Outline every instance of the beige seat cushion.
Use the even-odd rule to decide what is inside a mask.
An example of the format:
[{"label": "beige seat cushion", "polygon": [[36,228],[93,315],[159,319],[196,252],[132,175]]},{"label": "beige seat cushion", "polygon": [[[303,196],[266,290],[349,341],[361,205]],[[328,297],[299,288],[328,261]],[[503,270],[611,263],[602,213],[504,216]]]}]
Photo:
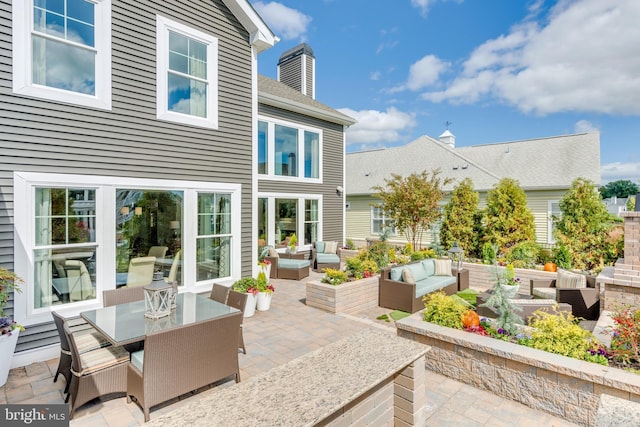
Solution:
[{"label": "beige seat cushion", "polygon": [[112,346],[103,348],[80,354],[80,363],[82,371],[75,375],[86,375],[109,367],[121,363],[125,363],[129,361],[130,354],[122,347],[118,346]]},{"label": "beige seat cushion", "polygon": [[112,345],[110,343],[104,336],[94,329],[89,329],[76,332],[73,332],[73,336],[79,353],[83,353]]},{"label": "beige seat cushion", "polygon": [[550,288],[546,287],[540,288],[541,287],[536,287],[532,289],[532,294],[535,298],[548,299],[553,299],[555,302],[556,292],[555,288]]},{"label": "beige seat cushion", "polygon": [[272,247],[270,247],[268,251],[269,256],[272,257],[278,258],[279,256],[279,255],[276,249]]}]

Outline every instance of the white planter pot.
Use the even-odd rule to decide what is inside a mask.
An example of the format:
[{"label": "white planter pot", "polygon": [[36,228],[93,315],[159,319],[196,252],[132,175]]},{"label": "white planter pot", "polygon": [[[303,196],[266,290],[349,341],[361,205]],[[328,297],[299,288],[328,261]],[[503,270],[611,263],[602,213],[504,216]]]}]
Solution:
[{"label": "white planter pot", "polygon": [[7,381],[10,367],[20,331],[17,329],[12,332],[12,335],[4,335],[0,336],[0,387],[4,386]]},{"label": "white planter pot", "polygon": [[256,304],[257,304],[257,300],[256,296],[252,293],[247,293],[247,300],[244,313],[244,317],[251,317],[255,314]]},{"label": "white planter pot", "polygon": [[270,307],[272,296],[272,292],[259,292],[257,295],[257,310],[262,311],[267,311]]},{"label": "white planter pot", "polygon": [[520,287],[520,285],[514,285],[516,286],[508,285],[500,285],[503,290],[504,293],[507,298],[514,298],[519,291]]},{"label": "white planter pot", "polygon": [[264,272],[267,280],[267,282],[269,282],[271,269],[271,264],[266,264],[268,265],[262,266],[259,265],[258,274],[258,276],[260,272]]}]

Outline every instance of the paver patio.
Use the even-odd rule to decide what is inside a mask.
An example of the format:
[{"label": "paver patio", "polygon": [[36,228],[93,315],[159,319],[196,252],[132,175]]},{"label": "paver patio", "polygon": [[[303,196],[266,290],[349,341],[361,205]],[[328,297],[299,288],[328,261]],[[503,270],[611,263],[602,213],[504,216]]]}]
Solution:
[{"label": "paver patio", "polygon": [[[244,320],[244,336],[248,354],[239,354],[241,373],[243,379],[256,375],[337,340],[367,328],[393,328],[393,323],[375,320],[378,315],[387,313],[391,310],[380,308],[353,316],[333,315],[305,305],[305,281],[318,279],[320,275],[312,272],[311,276],[300,282],[289,280],[273,280],[276,289],[270,310],[266,312],[256,312],[255,316]],[[563,427],[576,425],[550,415],[433,373],[427,370],[426,382],[428,426],[528,426],[543,427],[548,426]],[[64,378],[60,378],[57,383],[51,382],[59,361],[52,360],[12,370],[7,384],[0,389],[0,403],[63,403]],[[80,408],[71,422],[71,426],[111,427],[143,425],[143,413],[135,403],[127,404],[124,396],[108,400],[96,400]],[[185,403],[217,391],[217,387],[233,387],[234,381],[229,381],[194,394],[186,395],[155,408],[151,412],[152,419]]]}]

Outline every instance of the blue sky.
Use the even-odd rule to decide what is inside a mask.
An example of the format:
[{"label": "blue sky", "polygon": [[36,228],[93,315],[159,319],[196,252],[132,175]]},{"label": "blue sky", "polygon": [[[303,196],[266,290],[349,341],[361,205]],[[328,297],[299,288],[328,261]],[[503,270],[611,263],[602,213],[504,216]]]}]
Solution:
[{"label": "blue sky", "polygon": [[304,41],[311,46],[316,58],[316,99],[357,119],[358,123],[347,130],[347,152],[403,145],[424,134],[437,138],[445,129],[445,122],[451,122],[449,129],[456,137],[456,146],[465,146],[537,138],[596,130],[600,131],[602,183],[623,178],[640,183],[640,17],[640,0],[529,0],[280,0],[278,1],[250,1],[281,41],[259,56],[259,73],[276,79],[278,59],[283,52]]}]

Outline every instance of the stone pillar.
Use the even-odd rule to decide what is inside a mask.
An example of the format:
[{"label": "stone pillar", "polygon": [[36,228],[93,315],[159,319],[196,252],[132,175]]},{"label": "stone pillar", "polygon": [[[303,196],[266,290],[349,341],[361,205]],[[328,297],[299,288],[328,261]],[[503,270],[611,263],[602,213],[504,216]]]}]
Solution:
[{"label": "stone pillar", "polygon": [[624,257],[616,262],[614,276],[614,284],[624,286],[640,287],[640,212],[624,212],[620,215],[624,218]]},{"label": "stone pillar", "polygon": [[423,426],[426,422],[426,373],[425,356],[422,356],[398,374],[394,380],[394,426]]}]

